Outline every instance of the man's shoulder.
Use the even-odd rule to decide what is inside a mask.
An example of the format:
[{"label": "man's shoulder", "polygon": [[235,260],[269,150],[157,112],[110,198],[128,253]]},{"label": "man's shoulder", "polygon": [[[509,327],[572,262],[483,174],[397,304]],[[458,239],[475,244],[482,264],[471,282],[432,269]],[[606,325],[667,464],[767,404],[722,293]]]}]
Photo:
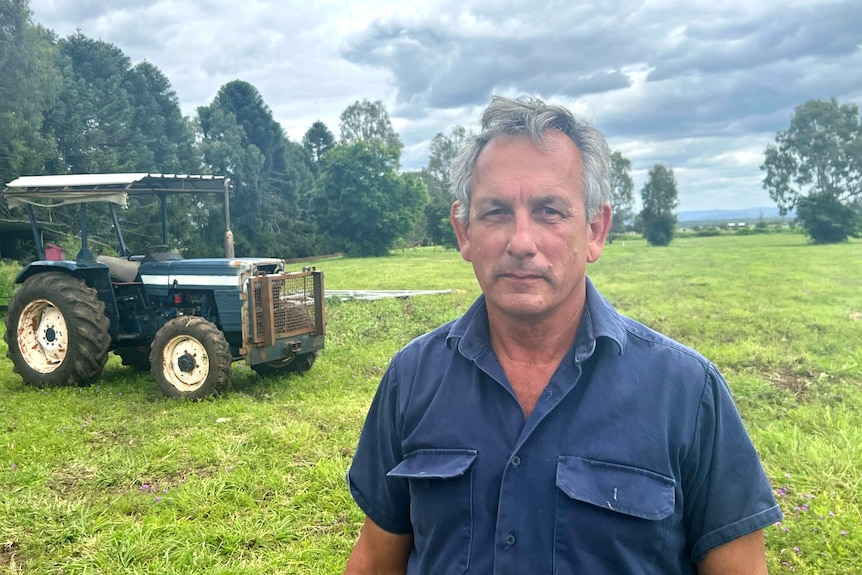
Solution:
[{"label": "man's shoulder", "polygon": [[487,346],[487,318],[484,297],[480,295],[464,314],[444,324],[433,330],[415,338],[398,351],[393,358],[393,362],[409,361],[414,363],[423,360],[442,360],[443,356],[450,357],[452,353],[463,349],[459,347],[462,339],[466,337],[472,342],[470,348]]},{"label": "man's shoulder", "polygon": [[619,316],[626,333],[626,349],[632,360],[642,361],[646,357],[654,358],[658,361],[681,368],[686,367],[705,370],[709,369],[712,365],[711,361],[698,351],[693,348],[654,329],[636,320],[621,314]]},{"label": "man's shoulder", "polygon": [[450,343],[448,342],[451,331],[457,320],[453,320],[442,325],[431,331],[421,335],[415,338],[401,348],[393,357],[393,361],[415,361],[427,356],[442,353],[446,354],[450,351]]},{"label": "man's shoulder", "polygon": [[618,343],[623,361],[627,358],[642,360],[646,357],[664,358],[671,357],[686,363],[690,361],[703,366],[711,364],[702,354],[691,347],[668,336],[663,333],[621,313],[589,283],[588,293],[592,296],[589,300],[596,335],[605,335]]}]

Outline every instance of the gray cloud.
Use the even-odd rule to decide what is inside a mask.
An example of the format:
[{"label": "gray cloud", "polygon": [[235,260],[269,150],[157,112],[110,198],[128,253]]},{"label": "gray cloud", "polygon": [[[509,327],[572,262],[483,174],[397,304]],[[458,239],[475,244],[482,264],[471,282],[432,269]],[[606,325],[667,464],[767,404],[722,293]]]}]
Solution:
[{"label": "gray cloud", "polygon": [[707,73],[756,68],[772,63],[804,60],[820,56],[828,59],[846,56],[858,51],[862,36],[862,18],[858,2],[845,1],[812,5],[765,5],[763,11],[737,20],[717,17],[713,14],[702,14],[678,33],[679,38],[672,48],[657,54],[659,61],[650,79],[659,80],[695,71]]}]

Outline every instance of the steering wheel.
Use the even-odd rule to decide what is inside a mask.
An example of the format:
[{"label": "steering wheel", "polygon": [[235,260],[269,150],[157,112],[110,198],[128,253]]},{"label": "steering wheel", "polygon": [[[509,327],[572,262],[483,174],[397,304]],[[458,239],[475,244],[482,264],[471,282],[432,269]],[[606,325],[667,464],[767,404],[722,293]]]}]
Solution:
[{"label": "steering wheel", "polygon": [[146,247],[143,254],[135,254],[129,257],[129,261],[148,261],[148,257],[154,254],[165,253],[169,251],[169,246],[164,244],[159,244],[155,245],[151,245]]}]

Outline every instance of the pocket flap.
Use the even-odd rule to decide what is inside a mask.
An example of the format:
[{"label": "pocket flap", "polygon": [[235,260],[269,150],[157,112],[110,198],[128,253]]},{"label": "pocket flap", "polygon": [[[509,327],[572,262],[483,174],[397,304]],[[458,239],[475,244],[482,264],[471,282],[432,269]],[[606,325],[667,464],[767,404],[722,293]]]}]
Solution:
[{"label": "pocket flap", "polygon": [[415,479],[420,478],[436,478],[443,479],[459,477],[465,474],[477,457],[477,451],[466,449],[421,449],[405,454],[404,459],[395,467],[386,474],[390,477],[394,477]]},{"label": "pocket flap", "polygon": [[556,485],[570,498],[636,517],[651,520],[663,519],[672,513],[675,504],[674,479],[640,468],[586,459],[573,456],[562,456],[558,458]]}]

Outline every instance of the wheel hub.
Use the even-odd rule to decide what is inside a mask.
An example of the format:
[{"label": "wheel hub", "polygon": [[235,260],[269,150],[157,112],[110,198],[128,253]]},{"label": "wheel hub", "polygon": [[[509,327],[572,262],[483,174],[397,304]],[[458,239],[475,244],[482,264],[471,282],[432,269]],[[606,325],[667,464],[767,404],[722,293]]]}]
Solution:
[{"label": "wheel hub", "polygon": [[182,372],[189,373],[193,371],[195,367],[195,358],[187,353],[177,358],[177,366]]}]

